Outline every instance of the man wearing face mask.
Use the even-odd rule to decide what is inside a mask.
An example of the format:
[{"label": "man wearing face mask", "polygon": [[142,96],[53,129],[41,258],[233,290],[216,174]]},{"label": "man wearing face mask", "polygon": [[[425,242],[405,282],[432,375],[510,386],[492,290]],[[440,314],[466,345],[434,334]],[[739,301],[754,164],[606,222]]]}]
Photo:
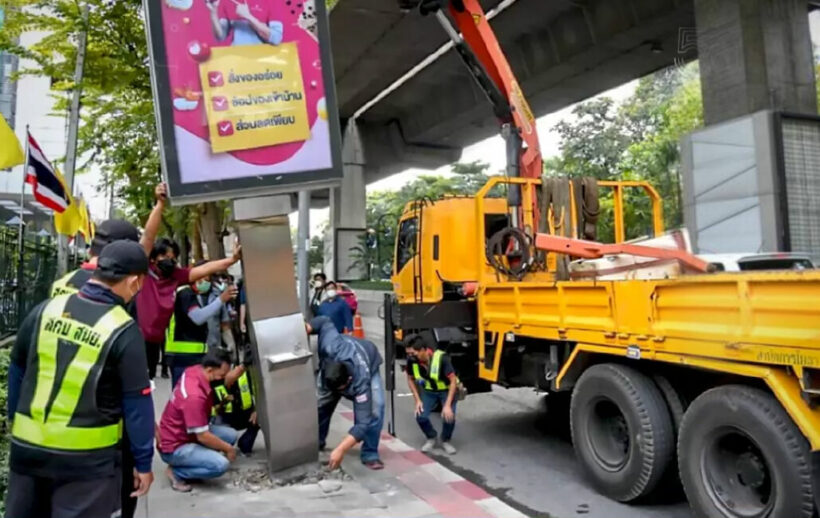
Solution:
[{"label": "man wearing face mask", "polygon": [[[126,221],[117,219],[110,219],[102,222],[97,228],[89,250],[88,260],[81,265],[79,269],[70,272],[52,284],[51,296],[77,293],[91,277],[96,267],[98,257],[105,245],[118,240],[126,240],[138,242],[143,246],[146,255],[150,253],[160,226],[163,212],[167,201],[167,189],[165,184],[158,184],[155,189],[156,203],[145,224],[145,230],[141,237],[138,229],[132,224]],[[130,311],[134,317],[135,312]]]},{"label": "man wearing face mask", "polygon": [[[6,517],[107,518],[120,515],[121,449],[130,448],[134,458],[136,475],[130,496],[139,497],[147,493],[153,481],[152,466],[154,434],[154,414],[142,337],[136,324],[123,308],[139,290],[148,269],[148,260],[141,245],[130,241],[115,241],[103,249],[92,277],[77,294],[58,296],[38,305],[21,324],[11,355],[8,379],[8,414],[11,420],[10,474],[6,510]],[[121,447],[123,421],[129,443]]]},{"label": "man wearing face mask", "polygon": [[217,348],[210,350],[200,363],[185,370],[163,412],[159,427],[159,449],[161,457],[168,466],[166,474],[176,492],[190,492],[192,488],[187,481],[217,478],[226,472],[231,462],[235,461],[237,452],[234,447],[239,432],[227,426],[210,424],[214,400],[214,387],[223,381],[230,370],[230,359],[226,351]]},{"label": "man wearing face mask", "polygon": [[352,311],[348,303],[341,298],[337,296],[337,286],[332,280],[325,285],[324,292],[324,300],[319,306],[316,312],[316,316],[326,316],[330,318],[339,333],[349,332],[353,330],[353,318]]},{"label": "man wearing face mask", "polygon": [[171,372],[172,388],[176,385],[184,370],[201,362],[209,348],[208,339],[208,320],[215,316],[219,317],[225,304],[235,296],[236,289],[227,289],[221,292],[218,296],[211,299],[212,289],[210,278],[204,278],[191,285],[179,288],[177,292],[174,311],[166,335],[165,350]]},{"label": "man wearing face mask", "polygon": [[[146,342],[149,376],[154,379],[161,354],[164,349],[165,333],[173,313],[176,291],[180,286],[195,283],[201,279],[206,278],[235,264],[241,258],[241,246],[235,246],[232,257],[208,262],[192,268],[179,267],[177,261],[180,251],[177,243],[167,238],[160,238],[155,244],[149,258],[150,266],[144,285],[137,298],[138,323]],[[167,364],[163,360],[163,375],[167,378]]]},{"label": "man wearing face mask", "polygon": [[[152,250],[161,222],[162,216],[167,200],[167,188],[165,184],[160,184],[155,187],[155,195],[156,203],[145,224],[145,229],[141,237],[138,229],[132,224],[126,221],[117,219],[110,219],[102,222],[97,228],[89,250],[88,260],[77,269],[56,280],[51,286],[51,296],[55,297],[59,295],[77,293],[92,276],[96,268],[98,258],[103,248],[109,243],[120,240],[126,240],[140,243],[147,255]],[[122,475],[122,518],[132,518],[136,509],[137,499],[129,496],[133,491],[133,479],[132,475],[134,464],[130,456],[130,451],[126,449],[123,453]],[[132,300],[127,304],[126,309],[133,318],[137,321],[136,301]],[[128,441],[126,433],[123,438],[124,443]]]},{"label": "man wearing face mask", "polygon": [[313,293],[311,298],[310,307],[314,316],[317,316],[317,310],[323,299],[324,290],[327,279],[326,274],[319,272],[313,275]]}]

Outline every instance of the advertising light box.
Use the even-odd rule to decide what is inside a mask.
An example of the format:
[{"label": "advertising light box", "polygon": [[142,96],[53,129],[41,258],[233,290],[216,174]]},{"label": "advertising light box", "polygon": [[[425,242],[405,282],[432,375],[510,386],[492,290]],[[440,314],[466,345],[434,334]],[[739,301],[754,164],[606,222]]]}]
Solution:
[{"label": "advertising light box", "polygon": [[172,201],[180,204],[289,191],[332,184],[341,177],[341,145],[333,79],[326,12],[323,0],[145,0],[154,96],[164,172]]}]

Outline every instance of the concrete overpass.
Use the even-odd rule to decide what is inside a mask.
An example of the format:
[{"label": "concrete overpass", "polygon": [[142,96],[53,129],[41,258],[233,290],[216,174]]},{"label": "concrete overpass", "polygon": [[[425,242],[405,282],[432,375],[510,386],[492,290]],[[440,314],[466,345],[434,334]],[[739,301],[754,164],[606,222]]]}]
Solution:
[{"label": "concrete overpass", "polygon": [[[536,116],[544,115],[675,63],[681,64],[700,57],[706,119],[711,124],[766,108],[816,113],[813,61],[807,13],[820,2],[801,0],[481,0],[503,48]],[[394,0],[340,0],[330,15],[336,87],[343,126],[345,177],[341,186],[329,193],[332,228],[364,228],[364,185],[411,167],[436,168],[458,160],[462,148],[499,132],[487,101],[453,50],[448,50],[446,34],[432,17],[400,12]],[[317,201],[329,194],[314,192]]]}]

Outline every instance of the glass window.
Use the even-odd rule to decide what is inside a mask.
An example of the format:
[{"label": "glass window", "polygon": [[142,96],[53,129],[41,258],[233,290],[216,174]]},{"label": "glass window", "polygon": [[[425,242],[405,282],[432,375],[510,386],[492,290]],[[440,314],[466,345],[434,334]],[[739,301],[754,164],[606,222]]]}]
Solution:
[{"label": "glass window", "polygon": [[414,257],[417,252],[417,218],[411,218],[401,222],[399,230],[396,258],[396,272],[398,273],[404,266],[408,262]]}]

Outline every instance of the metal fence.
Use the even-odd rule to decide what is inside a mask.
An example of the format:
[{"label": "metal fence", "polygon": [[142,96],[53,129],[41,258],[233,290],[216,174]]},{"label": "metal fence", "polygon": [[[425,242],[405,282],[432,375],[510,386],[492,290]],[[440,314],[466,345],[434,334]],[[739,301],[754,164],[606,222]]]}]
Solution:
[{"label": "metal fence", "polygon": [[[21,264],[17,229],[12,227],[0,228],[0,338],[14,333],[23,319],[34,306],[48,297],[50,288],[57,274],[57,247],[52,238],[40,236],[25,236]],[[70,266],[78,263],[77,257],[70,257]]]}]

